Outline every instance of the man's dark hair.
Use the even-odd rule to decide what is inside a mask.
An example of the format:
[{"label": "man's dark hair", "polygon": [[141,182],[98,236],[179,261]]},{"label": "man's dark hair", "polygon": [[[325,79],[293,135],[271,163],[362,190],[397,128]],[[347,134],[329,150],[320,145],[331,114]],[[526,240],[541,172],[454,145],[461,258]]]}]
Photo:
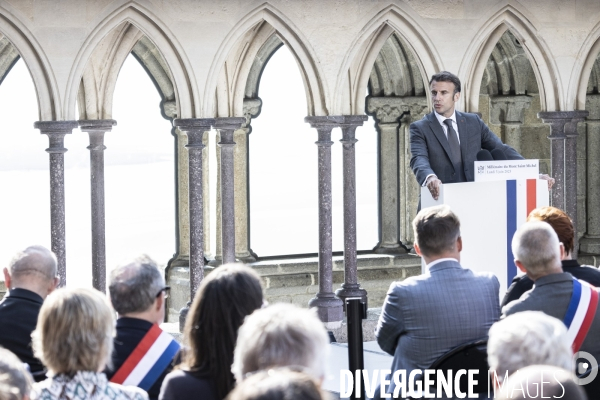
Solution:
[{"label": "man's dark hair", "polygon": [[415,241],[424,256],[433,256],[438,255],[453,249],[460,234],[460,222],[457,216],[450,209],[447,205],[429,207],[424,209],[419,212],[413,221],[413,226]]},{"label": "man's dark hair", "polygon": [[429,85],[431,85],[431,83],[435,81],[440,82],[449,82],[453,83],[455,87],[454,92],[454,94],[461,92],[461,83],[458,77],[455,75],[447,71],[442,71],[438,73],[433,75],[432,76],[430,82],[429,80]]}]

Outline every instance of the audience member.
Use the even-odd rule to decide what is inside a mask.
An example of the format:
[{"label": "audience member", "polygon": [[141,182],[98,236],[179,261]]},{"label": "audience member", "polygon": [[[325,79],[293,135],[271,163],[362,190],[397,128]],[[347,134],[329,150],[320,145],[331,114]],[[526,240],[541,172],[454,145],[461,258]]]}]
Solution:
[{"label": "audience member", "polygon": [[533,365],[518,371],[509,378],[499,395],[502,395],[501,400],[538,399],[546,398],[550,399],[573,400],[587,400],[588,398],[580,385],[575,381],[573,373],[561,368],[544,365]]},{"label": "audience member", "polygon": [[561,321],[538,311],[525,311],[505,318],[495,323],[489,331],[488,348],[488,361],[490,368],[490,372],[500,385],[513,373],[528,366],[538,364],[558,367],[573,371],[573,352],[567,336],[567,329]]},{"label": "audience member", "polygon": [[[168,296],[169,290],[157,265],[152,259],[144,255],[127,264],[115,268],[110,274],[109,291],[113,308],[118,314],[112,359],[112,366],[105,371],[108,379],[112,382],[129,386],[137,386],[147,391],[151,400],[158,399],[162,383],[166,375],[173,369],[172,362],[181,347],[168,332],[163,332],[159,326],[165,319],[165,301]],[[138,365],[144,366],[145,374],[135,370]]]},{"label": "audience member", "polygon": [[[541,311],[562,321],[567,326],[568,336],[574,352],[583,351],[591,354],[596,360],[600,360],[600,309],[598,303],[599,294],[597,289],[583,281],[578,280],[569,274],[562,271],[561,264],[561,256],[564,252],[563,244],[559,242],[557,235],[550,225],[545,222],[531,221],[524,224],[518,229],[513,238],[512,247],[516,266],[528,275],[535,283],[533,289],[526,293],[519,299],[510,303],[502,309],[505,316],[528,310]],[[596,377],[592,384],[588,384],[585,389],[588,394],[597,386],[600,378]],[[574,318],[578,314],[583,318]]]},{"label": "audience member", "polygon": [[26,369],[24,363],[14,354],[8,350],[0,347],[0,399],[5,400],[26,400],[30,398],[30,393],[32,385],[32,381],[30,373]]},{"label": "audience member", "polygon": [[[571,220],[565,212],[555,207],[548,206],[535,209],[530,213],[527,219],[529,221],[543,221],[549,223],[557,234],[560,242],[564,245],[564,253],[561,260],[563,272],[568,272],[576,278],[585,281],[598,288],[600,287],[600,270],[594,267],[579,264],[577,260],[572,259],[572,254],[574,247],[574,228]],[[521,295],[533,287],[533,281],[526,275],[519,275],[514,278],[502,302],[501,307],[521,297]]]},{"label": "audience member", "polygon": [[231,371],[234,349],[239,328],[242,324],[245,317],[263,305],[263,296],[260,278],[256,272],[249,267],[234,264],[220,266],[210,273],[202,282],[197,292],[187,316],[184,331],[184,341],[188,347],[184,354],[183,365],[178,369],[168,374],[161,388],[160,399],[169,400],[203,399],[207,400],[224,399],[234,386],[234,379]]},{"label": "audience member", "polygon": [[123,386],[109,382],[104,373],[101,372],[109,361],[113,347],[114,326],[113,313],[105,296],[97,290],[78,288],[64,288],[56,291],[48,297],[41,308],[36,328],[32,335],[34,354],[48,367],[50,379],[34,384],[34,388],[39,394],[39,398],[44,400],[65,399],[76,400],[90,399],[99,400],[132,399],[139,400],[148,399],[147,393],[139,388]]},{"label": "audience member", "polygon": [[[403,281],[392,283],[386,297],[375,333],[381,349],[394,356],[391,371],[406,370],[407,374],[416,369],[425,370],[443,354],[462,344],[486,337],[489,329],[499,317],[499,281],[492,273],[476,273],[461,266],[460,261],[462,242],[459,218],[446,206],[437,206],[420,210],[413,222],[416,252],[423,257],[429,271],[422,275],[408,278]],[[393,380],[386,393],[393,393],[395,386]]]},{"label": "audience member", "polygon": [[291,304],[283,303],[277,303],[257,311],[248,317],[240,329],[237,342],[232,370],[238,383],[245,379],[247,374],[276,367],[301,367],[307,373],[320,382],[324,379],[329,347],[329,339],[326,329],[313,310],[301,308]]},{"label": "audience member", "polygon": [[319,384],[308,374],[292,370],[288,368],[279,368],[255,372],[236,386],[226,399],[231,400],[324,400],[328,398],[321,389]]},{"label": "audience member", "polygon": [[46,296],[55,289],[59,282],[57,276],[57,263],[55,255],[49,250],[41,246],[30,246],[15,256],[10,263],[9,267],[3,270],[8,293],[0,303],[0,345],[11,351],[20,358],[22,362],[27,363],[34,379],[39,381],[45,379],[45,368],[39,360],[34,357],[31,345],[31,333],[35,329],[40,308]]}]

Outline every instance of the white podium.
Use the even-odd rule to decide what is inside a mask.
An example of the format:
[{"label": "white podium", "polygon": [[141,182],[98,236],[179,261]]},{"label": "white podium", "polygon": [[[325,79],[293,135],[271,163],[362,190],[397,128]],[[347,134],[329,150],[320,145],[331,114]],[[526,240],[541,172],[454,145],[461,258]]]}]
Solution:
[{"label": "white podium", "polygon": [[535,208],[549,205],[549,195],[547,181],[536,179],[520,179],[516,180],[459,183],[441,185],[440,196],[436,202],[426,187],[421,188],[421,208],[437,205],[446,204],[458,215],[461,223],[461,234],[463,241],[463,249],[461,253],[461,266],[476,271],[488,271],[494,273],[500,281],[500,300],[504,295],[508,286],[517,272],[511,247],[511,242],[516,229],[525,221],[529,212]]}]

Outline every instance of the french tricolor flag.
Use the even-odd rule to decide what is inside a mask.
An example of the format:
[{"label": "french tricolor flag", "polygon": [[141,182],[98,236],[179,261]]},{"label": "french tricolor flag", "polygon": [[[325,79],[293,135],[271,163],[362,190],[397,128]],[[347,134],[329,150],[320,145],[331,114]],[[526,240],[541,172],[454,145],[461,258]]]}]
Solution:
[{"label": "french tricolor flag", "polygon": [[537,179],[529,179],[525,180],[506,180],[506,219],[507,234],[506,238],[507,260],[507,287],[518,272],[514,263],[514,256],[512,252],[512,240],[515,233],[519,226],[524,222],[531,211],[536,208],[537,202]]},{"label": "french tricolor flag", "polygon": [[595,287],[587,283],[573,278],[573,290],[571,300],[563,321],[568,329],[567,335],[569,340],[572,344],[573,351],[578,352],[591,326],[593,320],[595,316],[598,305],[599,297],[598,292]]},{"label": "french tricolor flag", "polygon": [[167,368],[180,349],[180,345],[171,335],[166,332],[162,331],[158,325],[154,324],[123,364],[110,380],[111,382],[128,386],[136,386],[148,391],[160,376]]}]

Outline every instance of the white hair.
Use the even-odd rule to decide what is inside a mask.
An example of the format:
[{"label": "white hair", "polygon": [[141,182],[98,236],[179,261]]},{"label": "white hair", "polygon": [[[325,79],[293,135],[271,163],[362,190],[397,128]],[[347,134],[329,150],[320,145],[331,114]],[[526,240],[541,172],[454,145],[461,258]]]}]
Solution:
[{"label": "white hair", "polygon": [[572,371],[572,360],[573,354],[570,343],[567,337],[567,330],[563,322],[540,311],[524,311],[509,316],[495,323],[490,329],[487,349],[488,353],[488,362],[491,370],[495,372],[501,381],[507,372],[509,376],[516,371],[528,366],[538,364],[560,367]]},{"label": "white hair", "polygon": [[233,373],[237,381],[241,382],[248,373],[275,367],[294,366],[303,367],[309,374],[318,379],[322,379],[325,374],[324,370],[329,349],[329,339],[326,329],[313,310],[305,309],[289,304],[279,303],[256,311],[247,318],[239,330],[232,368]]},{"label": "white hair", "polygon": [[543,275],[545,271],[549,270],[561,265],[560,260],[560,243],[557,235],[553,228],[548,223],[541,221],[531,221],[525,223],[518,229],[513,237],[512,244],[512,250],[515,258],[523,264],[526,270],[534,276]]}]

